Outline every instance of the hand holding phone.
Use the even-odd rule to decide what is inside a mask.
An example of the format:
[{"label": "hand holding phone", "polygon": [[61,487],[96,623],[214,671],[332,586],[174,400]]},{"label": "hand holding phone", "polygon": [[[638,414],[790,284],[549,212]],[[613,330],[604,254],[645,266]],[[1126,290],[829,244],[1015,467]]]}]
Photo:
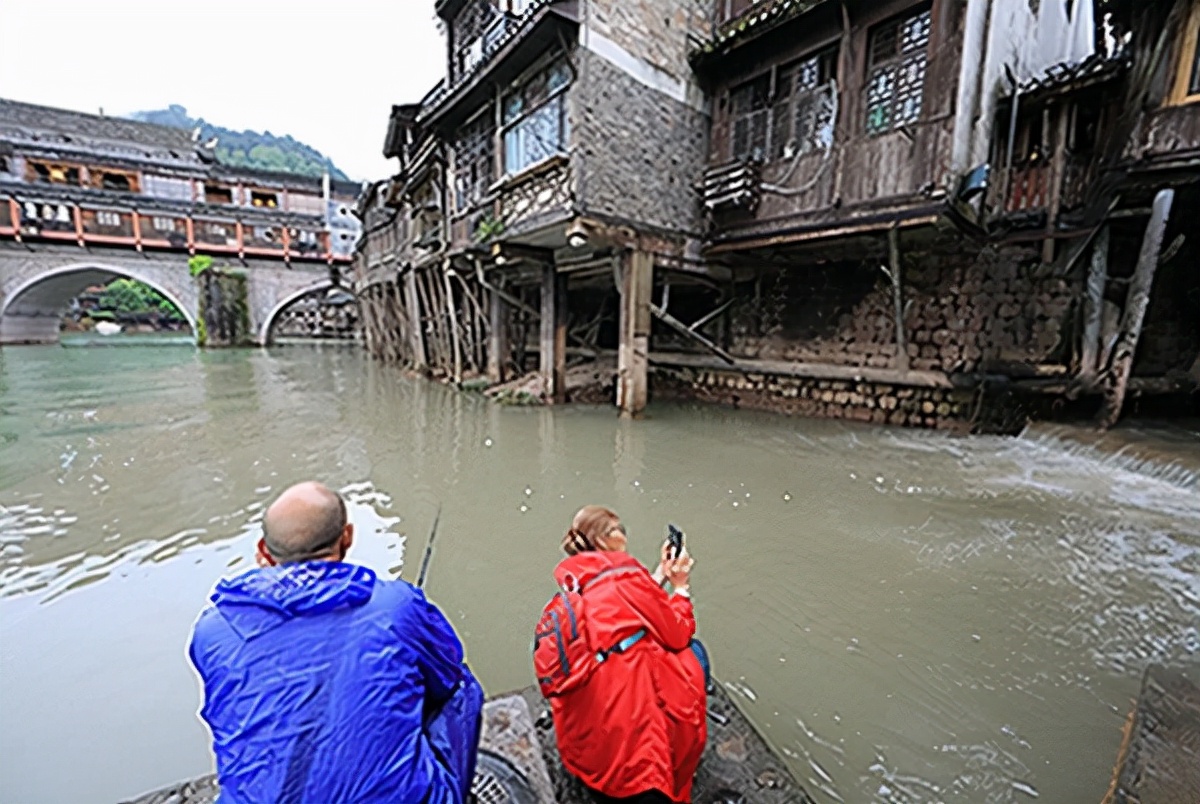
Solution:
[{"label": "hand holding phone", "polygon": [[668,540],[671,550],[671,558],[678,559],[682,554],[684,546],[684,534],[678,527],[673,524],[668,524]]}]

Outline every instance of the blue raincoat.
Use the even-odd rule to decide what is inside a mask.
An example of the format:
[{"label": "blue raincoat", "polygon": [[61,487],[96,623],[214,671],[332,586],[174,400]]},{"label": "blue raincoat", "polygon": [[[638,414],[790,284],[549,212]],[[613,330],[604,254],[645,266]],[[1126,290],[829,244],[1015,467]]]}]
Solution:
[{"label": "blue raincoat", "polygon": [[311,562],[255,570],[219,583],[194,628],[189,656],[203,680],[205,698],[201,715],[212,730],[222,804],[372,802],[395,804],[462,804],[470,788],[479,736],[483,692],[463,661],[463,648],[446,618],[414,587],[402,581],[381,581],[369,568],[341,562]]}]

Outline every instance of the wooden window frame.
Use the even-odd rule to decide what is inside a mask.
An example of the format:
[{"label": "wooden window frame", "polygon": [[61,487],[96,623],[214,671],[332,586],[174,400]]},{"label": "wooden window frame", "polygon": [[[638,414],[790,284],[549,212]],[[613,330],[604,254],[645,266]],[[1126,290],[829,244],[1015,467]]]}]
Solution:
[{"label": "wooden window frame", "polygon": [[[932,10],[929,3],[921,3],[872,27],[868,32],[866,61],[867,69],[864,102],[863,127],[868,137],[880,136],[920,122],[925,111],[924,94],[927,83],[931,48],[933,44],[932,29]],[[920,80],[916,84],[916,107],[914,115],[901,117],[897,112],[903,109],[905,99],[913,97],[912,93],[902,95],[899,85],[909,69],[920,69]],[[924,30],[924,42],[912,49],[905,49],[904,28],[923,17]],[[879,57],[876,52],[879,39],[890,28],[895,28],[892,32],[894,46],[887,56]],[[872,97],[877,91],[876,82],[886,79],[891,83],[887,91],[873,101]],[[886,115],[886,119],[874,124],[871,117],[877,110]]]},{"label": "wooden window frame", "polygon": [[[557,53],[526,73],[522,78],[510,85],[500,98],[500,124],[498,140],[499,173],[505,179],[522,174],[549,160],[567,153],[570,146],[570,125],[567,95],[574,82],[575,76],[565,54]],[[539,158],[525,159],[515,166],[510,164],[510,135],[529,130],[536,136],[538,132],[529,124],[548,110],[556,114],[557,129],[554,135],[553,152],[548,152]],[[539,81],[544,82],[545,91],[542,95],[533,91]],[[520,109],[510,108],[510,101],[521,100]],[[551,86],[553,79],[561,73],[561,83]]]},{"label": "wooden window frame", "polygon": [[489,104],[461,128],[454,147],[455,189],[455,209],[460,212],[467,211],[484,200],[490,187],[495,182],[496,166],[496,129],[494,108]]},{"label": "wooden window frame", "polygon": [[[772,73],[768,71],[741,82],[729,90],[728,112],[729,128],[728,138],[730,159],[740,161],[767,162],[772,152],[771,141],[773,110],[772,97]],[[745,148],[739,148],[739,139],[744,139]],[[745,134],[739,134],[739,127],[745,127]]]},{"label": "wooden window frame", "polygon": [[1175,79],[1171,94],[1168,99],[1168,105],[1175,106],[1186,105],[1200,102],[1200,0],[1194,0],[1184,27],[1184,32],[1175,69]]},{"label": "wooden window frame", "polygon": [[[822,108],[831,92],[836,92],[840,50],[839,44],[835,43],[817,49],[798,59],[776,69],[774,97],[771,104],[768,158],[773,161],[788,159],[822,150],[832,145],[833,131],[838,122],[831,114],[825,120],[825,115],[834,111],[835,105],[831,103]],[[830,143],[826,145],[819,141],[820,134],[827,126],[830,131]],[[813,81],[798,82],[809,69],[816,71]],[[790,144],[794,149],[790,153],[786,150]]]}]

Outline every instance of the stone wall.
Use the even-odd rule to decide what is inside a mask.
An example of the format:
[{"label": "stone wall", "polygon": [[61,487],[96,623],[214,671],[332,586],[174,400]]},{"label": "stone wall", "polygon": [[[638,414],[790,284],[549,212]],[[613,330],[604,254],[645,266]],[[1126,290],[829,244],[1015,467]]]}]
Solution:
[{"label": "stone wall", "polygon": [[[903,273],[906,330],[911,369],[970,373],[1007,363],[1050,364],[1066,362],[1070,314],[1081,290],[1077,282],[1038,273],[1033,253],[1023,250],[984,251],[975,259],[963,254],[908,256]],[[738,356],[876,368],[895,367],[897,354],[891,281],[876,263],[824,265],[802,265],[786,268],[763,280],[754,303],[743,304],[733,322],[731,351]]]},{"label": "stone wall", "polygon": [[654,400],[689,400],[808,417],[841,419],[876,424],[928,428],[965,432],[971,430],[978,414],[976,397],[972,390],[927,388],[845,380],[821,380],[730,371],[659,368],[651,379]]},{"label": "stone wall", "polygon": [[580,49],[580,77],[571,99],[572,148],[581,207],[587,213],[673,231],[695,234],[699,232],[699,198],[692,184],[702,175],[706,149],[707,119],[703,112],[641,82],[596,53]]}]

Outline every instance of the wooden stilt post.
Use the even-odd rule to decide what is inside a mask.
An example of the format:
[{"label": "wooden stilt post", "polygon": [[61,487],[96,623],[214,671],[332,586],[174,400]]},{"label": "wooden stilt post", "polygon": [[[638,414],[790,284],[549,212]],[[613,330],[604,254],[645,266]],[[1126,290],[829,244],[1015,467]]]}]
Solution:
[{"label": "wooden stilt post", "polygon": [[654,255],[644,251],[636,250],[626,253],[621,279],[620,320],[619,331],[617,403],[622,416],[633,417],[642,414],[648,402],[648,363],[651,316],[650,304],[653,286]]},{"label": "wooden stilt post", "polygon": [[1105,223],[1097,236],[1094,246],[1087,278],[1084,312],[1084,325],[1081,345],[1079,375],[1079,387],[1086,389],[1093,387],[1100,368],[1100,343],[1104,295],[1107,283],[1110,235],[1109,226]]},{"label": "wooden stilt post", "polygon": [[908,371],[910,367],[907,336],[904,321],[904,314],[902,280],[902,268],[899,247],[899,232],[897,228],[891,228],[888,233],[890,272],[893,291],[895,326],[896,332],[895,336],[897,351],[896,368],[901,371]]},{"label": "wooden stilt post", "polygon": [[502,295],[496,292],[488,292],[489,311],[489,335],[487,353],[487,373],[489,381],[494,384],[504,382],[506,378],[506,370],[510,352],[508,320],[509,316],[509,305]]},{"label": "wooden stilt post", "polygon": [[1117,341],[1113,351],[1112,365],[1105,386],[1105,397],[1099,420],[1100,426],[1106,429],[1116,424],[1121,415],[1133,362],[1150,298],[1154,278],[1160,257],[1165,230],[1174,198],[1174,190],[1162,190],[1156,196],[1137,265],[1128,293]]},{"label": "wooden stilt post", "polygon": [[428,364],[428,359],[424,339],[424,328],[421,305],[416,285],[416,279],[414,270],[408,270],[403,277],[404,306],[408,315],[409,327],[410,347],[413,369],[424,370]]},{"label": "wooden stilt post", "polygon": [[544,380],[548,398],[554,403],[565,401],[566,335],[566,276],[559,276],[555,264],[548,264],[543,267],[543,276],[541,288],[540,339],[540,372]]},{"label": "wooden stilt post", "polygon": [[449,275],[451,269],[449,258],[443,261],[441,273],[443,287],[445,295],[445,304],[452,354],[452,369],[454,382],[461,384],[463,377],[462,369],[463,365],[460,335],[460,323]]}]

